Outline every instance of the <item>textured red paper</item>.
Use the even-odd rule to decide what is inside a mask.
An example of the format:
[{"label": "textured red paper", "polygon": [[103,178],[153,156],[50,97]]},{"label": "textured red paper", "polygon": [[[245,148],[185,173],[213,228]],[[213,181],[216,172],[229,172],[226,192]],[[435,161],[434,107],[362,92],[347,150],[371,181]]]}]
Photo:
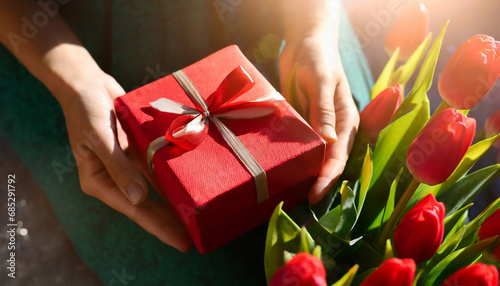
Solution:
[{"label": "textured red paper", "polygon": [[[253,178],[230,149],[213,123],[211,122],[208,134],[202,144],[193,150],[186,152],[173,145],[162,148],[155,155],[153,160],[155,177],[162,188],[159,192],[162,197],[169,200],[176,209],[189,232],[198,250],[202,253],[208,253],[264,222],[268,220],[275,206],[281,201],[285,201],[284,208],[288,209],[306,200],[308,191],[323,163],[325,143],[284,100],[281,107],[285,112],[255,119],[234,120],[222,119],[225,124],[240,140],[264,169],[267,175],[270,199],[260,204],[256,204],[256,192]],[[173,76],[170,75],[154,82],[121,96],[115,100],[115,108],[123,128],[127,133],[131,146],[145,163],[147,146],[158,137],[164,136],[172,121],[180,115],[163,113],[152,108],[149,103],[164,97],[194,108],[195,107]],[[225,77],[236,67],[242,66],[256,82],[255,86],[237,100],[252,100],[274,91],[273,87],[243,55],[237,46],[229,46],[183,69],[205,99],[215,90]]]}]

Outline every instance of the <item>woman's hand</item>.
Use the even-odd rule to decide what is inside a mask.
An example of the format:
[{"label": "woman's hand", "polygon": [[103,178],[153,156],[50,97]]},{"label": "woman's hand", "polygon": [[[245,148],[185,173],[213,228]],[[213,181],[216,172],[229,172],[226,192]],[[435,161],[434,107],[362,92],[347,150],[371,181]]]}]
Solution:
[{"label": "woman's hand", "polygon": [[[345,73],[342,64],[338,48],[338,23],[335,6],[319,0],[310,1],[298,0],[293,0],[295,7],[290,2],[285,11],[285,37],[286,43],[279,60],[281,87],[285,88],[289,83],[291,73],[295,67],[295,87],[299,111],[308,119],[312,126],[327,142],[326,156],[323,168],[309,194],[309,202],[316,205],[332,188],[343,171],[352,146],[359,122],[359,114],[352,97]],[[291,96],[284,91],[285,97]]]},{"label": "woman's hand", "polygon": [[65,117],[71,145],[77,163],[81,188],[85,193],[102,201],[114,209],[124,214],[165,243],[185,252],[189,250],[191,244],[187,235],[175,214],[165,206],[147,199],[148,187],[144,179],[136,167],[128,157],[125,151],[127,142],[126,136],[116,119],[113,104],[115,98],[125,93],[119,84],[110,76],[99,70],[93,76],[84,78],[81,82],[73,85],[71,89],[66,88],[55,92],[57,98],[65,98],[60,101]]},{"label": "woman's hand", "polygon": [[39,12],[40,6],[33,0],[0,1],[0,11],[10,11],[0,16],[0,42],[8,48],[32,74],[40,80],[54,95],[63,109],[70,141],[78,167],[80,183],[84,192],[97,198],[116,210],[124,214],[165,243],[185,252],[189,250],[191,243],[181,224],[173,212],[165,206],[147,199],[147,185],[140,173],[124,152],[126,145],[125,135],[117,121],[113,106],[113,99],[125,93],[120,85],[111,77],[103,72],[58,12],[33,38],[25,43],[15,45],[9,39],[10,34],[23,35],[23,17],[29,17]]}]

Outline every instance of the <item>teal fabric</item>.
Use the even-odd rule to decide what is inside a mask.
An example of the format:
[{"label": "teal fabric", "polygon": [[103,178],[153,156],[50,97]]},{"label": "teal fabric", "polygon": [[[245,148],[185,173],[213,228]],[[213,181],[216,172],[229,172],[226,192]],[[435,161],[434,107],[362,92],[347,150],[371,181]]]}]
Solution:
[{"label": "teal fabric", "polygon": [[[2,46],[0,52],[0,131],[10,143],[45,191],[53,209],[81,257],[97,274],[106,285],[115,282],[122,275],[128,285],[265,285],[263,258],[266,223],[209,255],[201,255],[194,248],[187,254],[180,253],[147,233],[124,216],[112,210],[99,201],[84,194],[79,188],[78,175],[71,153],[61,109],[46,88],[28,73]],[[280,34],[279,19],[264,1],[243,1],[221,17],[215,12],[213,1],[118,1],[111,2],[74,0],[62,8],[67,20],[99,63],[128,90],[142,85],[204,57],[225,46],[236,42],[275,85],[277,81],[275,60],[264,57],[254,52],[266,34]],[[342,58],[351,87],[361,107],[369,101],[369,90],[373,82],[365,59],[346,16],[342,14],[341,41]],[[58,178],[56,170],[65,170],[64,174]],[[238,1],[219,1],[229,5]]]}]

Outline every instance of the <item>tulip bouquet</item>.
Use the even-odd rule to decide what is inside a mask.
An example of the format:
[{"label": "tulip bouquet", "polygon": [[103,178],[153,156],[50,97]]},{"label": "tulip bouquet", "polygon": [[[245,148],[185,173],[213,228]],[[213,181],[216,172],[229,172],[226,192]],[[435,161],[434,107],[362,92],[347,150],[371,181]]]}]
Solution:
[{"label": "tulip bouquet", "polygon": [[[485,152],[494,145],[500,135],[500,112],[492,116],[486,123],[486,138],[476,138],[476,121],[466,115],[490,91],[500,74],[500,43],[488,36],[478,35],[471,38],[456,51],[439,78],[438,88],[443,101],[432,115],[426,93],[430,89],[447,24],[423,57],[430,44],[431,35],[426,36],[398,69],[399,48],[395,48],[390,59],[373,88],[371,103],[360,113],[361,123],[349,160],[337,186],[332,191],[330,197],[317,205],[293,210],[289,217],[278,204],[269,222],[264,260],[267,279],[271,286],[288,285],[498,285],[498,270],[500,258],[500,198],[493,202],[479,215],[472,219],[467,216],[475,196],[489,183],[500,176],[500,163],[473,172],[469,171]],[[421,62],[421,66],[412,89],[404,96],[405,87]]]}]

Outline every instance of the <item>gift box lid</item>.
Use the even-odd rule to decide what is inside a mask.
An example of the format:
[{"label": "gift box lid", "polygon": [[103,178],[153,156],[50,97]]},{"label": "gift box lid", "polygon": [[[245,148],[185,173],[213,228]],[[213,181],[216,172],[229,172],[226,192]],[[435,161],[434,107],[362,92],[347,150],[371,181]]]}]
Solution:
[{"label": "gift box lid", "polygon": [[[197,225],[207,227],[220,224],[229,217],[257,205],[255,183],[251,175],[231,150],[214,124],[210,123],[208,134],[198,147],[190,151],[185,151],[173,145],[162,148],[156,152],[153,160],[156,177],[166,194],[178,211],[183,207],[195,208]],[[271,197],[310,176],[311,171],[317,173],[322,164],[325,143],[293,109],[284,100],[280,105],[281,113],[253,119],[221,120],[240,140],[266,172],[267,176],[269,196]],[[146,150],[149,144],[160,136],[164,136],[173,120],[180,115],[159,112],[149,104],[161,98],[167,98],[187,106],[196,108],[174,76],[170,75],[117,98],[115,102],[116,111],[133,147],[146,159]],[[249,101],[277,91],[272,86],[243,55],[237,46],[229,46],[183,69],[184,73],[188,76],[205,99],[212,94],[223,80],[234,68],[240,66],[255,80],[255,86],[236,100]],[[303,156],[312,150],[321,150],[312,157]]]}]

